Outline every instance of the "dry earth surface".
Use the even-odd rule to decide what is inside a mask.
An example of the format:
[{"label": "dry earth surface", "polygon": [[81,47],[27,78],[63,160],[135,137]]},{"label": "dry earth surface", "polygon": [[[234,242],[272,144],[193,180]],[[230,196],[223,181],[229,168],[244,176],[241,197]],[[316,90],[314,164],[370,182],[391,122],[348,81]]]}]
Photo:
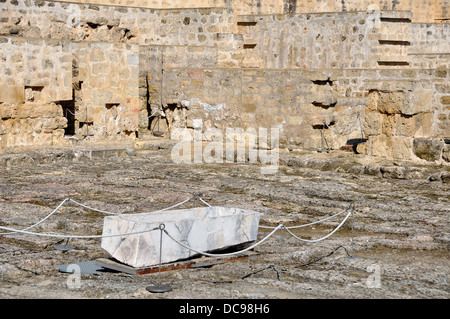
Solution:
[{"label": "dry earth surface", "polygon": [[[94,158],[80,157],[74,160],[65,150],[33,150],[26,153],[4,154],[0,167],[0,226],[23,229],[41,220],[68,197],[90,206],[117,213],[133,213],[148,212],[170,206],[198,193],[210,204],[254,209],[262,213],[261,224],[276,226],[281,223],[287,226],[312,222],[334,214],[354,203],[352,251],[352,219],[348,220],[332,237],[316,243],[304,243],[281,230],[255,249],[256,258],[225,263],[210,267],[163,272],[160,279],[172,287],[172,291],[164,294],[149,293],[145,288],[158,282],[158,274],[132,275],[121,272],[104,272],[99,275],[81,275],[80,286],[70,286],[71,274],[60,272],[55,266],[110,257],[100,248],[100,239],[74,239],[69,242],[77,248],[67,252],[55,250],[54,246],[60,239],[21,234],[0,235],[0,298],[160,298],[217,299],[240,298],[284,299],[303,298],[406,298],[449,299],[449,220],[450,206],[448,168],[437,165],[417,166],[406,163],[374,162],[354,153],[333,151],[329,153],[282,153],[278,173],[269,175],[261,174],[259,164],[175,164],[170,157],[170,147],[162,144],[137,151],[129,150],[125,156],[109,156],[107,151]],[[68,210],[67,233],[81,235],[101,235],[104,215],[70,204]],[[324,223],[296,230],[295,234],[301,238],[314,239],[327,235],[343,220],[342,215]],[[64,233],[66,213],[63,209],[31,231],[48,233]],[[263,238],[270,230],[261,228],[257,238]],[[182,207],[192,207],[193,203],[189,202]]]}]

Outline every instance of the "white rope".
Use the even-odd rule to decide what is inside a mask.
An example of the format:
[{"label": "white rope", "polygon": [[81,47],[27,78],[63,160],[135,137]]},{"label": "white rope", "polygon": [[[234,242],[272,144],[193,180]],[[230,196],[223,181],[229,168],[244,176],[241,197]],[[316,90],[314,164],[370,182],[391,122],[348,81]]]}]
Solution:
[{"label": "white rope", "polygon": [[[346,221],[353,212],[353,206],[338,213],[318,221],[307,224],[287,227],[281,224],[276,227],[264,226],[258,226],[262,228],[274,229],[260,241],[242,250],[232,253],[218,254],[214,254],[198,251],[180,242],[174,238],[164,229],[167,236],[181,246],[202,255],[214,257],[217,256],[229,256],[236,255],[254,248],[266,241],[269,238],[277,231],[283,228],[292,236],[298,240],[306,242],[318,242],[324,240],[334,234]],[[69,239],[86,239],[101,238],[125,236],[139,234],[160,229],[158,227],[148,230],[106,235],[66,235],[43,233],[30,232],[28,230],[39,225],[59,210],[64,203],[71,201],[78,205],[91,210],[107,214],[112,214],[116,215],[119,213],[112,213],[90,207],[80,203],[72,199],[68,198],[62,201],[50,214],[35,224],[20,230],[2,226],[0,228],[10,232],[6,233],[0,233],[0,235],[7,235],[17,233],[39,236]],[[299,228],[309,226],[326,221],[339,215],[351,209],[349,212],[341,223],[329,234],[321,238],[313,240],[309,240],[300,238],[291,232],[289,229]],[[198,198],[209,207],[212,207],[198,195],[194,195],[189,198],[181,202],[166,208],[154,212],[169,210],[179,206],[189,201],[194,198]]]},{"label": "white rope", "polygon": [[208,253],[199,251],[192,248],[182,243],[174,238],[164,229],[164,231],[168,237],[178,244],[187,249],[195,252],[199,254],[212,257],[229,256],[235,255],[252,249],[256,247],[264,242],[274,234],[274,233],[285,226],[281,225],[280,225],[277,227],[270,233],[261,240],[258,242],[242,250],[235,252],[231,253],[217,254]]},{"label": "white rope", "polygon": [[162,117],[165,117],[165,113],[164,110],[160,109],[157,110],[147,117],[150,118],[155,117],[156,113],[157,114]]},{"label": "white rope", "polygon": [[[165,211],[175,208],[182,205],[196,197],[206,205],[211,208],[211,205],[209,204],[197,195],[193,195],[185,200],[176,204],[172,205],[172,206],[161,209],[160,210],[152,211],[149,213],[153,213]],[[94,208],[78,202],[72,199],[69,200],[80,206],[90,210],[106,214],[116,215],[120,215],[122,213],[115,213],[102,210]]]},{"label": "white rope", "polygon": [[67,239],[85,239],[102,238],[115,237],[132,235],[139,234],[147,232],[154,231],[160,229],[157,227],[152,229],[140,231],[123,233],[106,235],[85,235],[87,236],[79,235],[62,235],[58,234],[40,233],[32,232],[21,230],[19,230],[7,227],[0,226],[0,229],[25,234],[46,237],[60,238]]},{"label": "white rope", "polygon": [[346,216],[344,220],[330,233],[327,235],[321,238],[313,240],[301,239],[303,238],[298,237],[289,230],[290,229],[285,228],[288,233],[292,236],[298,240],[311,243],[318,242],[326,239],[335,233],[345,222],[352,213],[353,211],[352,209]]},{"label": "white rope", "polygon": [[[88,206],[81,203],[70,198],[66,198],[49,214],[47,216],[36,223],[23,229],[11,232],[5,233],[0,233],[0,235],[7,235],[14,234],[20,231],[26,231],[35,227],[41,224],[42,223],[58,211],[61,207],[63,205],[68,201],[70,201],[77,205],[81,206],[81,207],[101,213],[106,214],[116,215],[120,215],[120,213],[115,213],[102,210],[91,207]],[[169,210],[185,203],[194,198],[197,195],[195,195],[179,203],[166,208],[160,210],[154,211],[152,213],[156,212]],[[211,207],[212,206],[199,197],[197,196],[199,199],[209,207]]]},{"label": "white rope", "polygon": [[91,207],[88,206],[78,202],[72,199],[68,199],[75,204],[87,209],[101,213],[105,214],[118,215],[121,213],[116,213],[105,211]]},{"label": "white rope", "polygon": [[285,227],[287,229],[293,229],[305,227],[313,225],[324,222],[328,220],[338,216],[342,214],[350,209],[353,211],[353,208],[348,208],[334,215],[330,216],[318,221],[307,224],[304,224],[295,226]]},{"label": "white rope", "polygon": [[[311,223],[294,226],[284,227],[284,228],[288,229],[292,229],[305,227],[314,225],[328,220],[338,216],[347,211],[351,208],[349,207],[344,210],[333,215],[317,221]],[[270,226],[263,226],[261,225],[259,227],[261,228],[272,229],[276,227]]]},{"label": "white rope", "polygon": [[269,238],[277,231],[284,228],[291,235],[295,238],[301,241],[310,242],[318,242],[326,239],[335,233],[339,229],[341,228],[348,218],[353,211],[351,208],[351,211],[347,214],[345,218],[332,232],[325,236],[321,238],[314,240],[308,240],[300,238],[291,232],[288,228],[281,224],[274,228],[271,233],[270,233],[259,242],[245,249],[235,252],[231,253],[219,254],[213,254],[199,251],[192,248],[188,246],[177,240],[172,236],[164,228],[164,231],[168,237],[181,246],[187,249],[195,252],[202,255],[213,257],[226,256],[230,256],[238,254],[252,249],[256,247],[264,242]]},{"label": "white rope", "polygon": [[183,204],[193,199],[194,197],[195,199],[195,195],[194,195],[189,198],[181,202],[166,208],[151,212],[152,213],[158,212],[165,211],[175,208],[182,205]]},{"label": "white rope", "polygon": [[200,196],[196,195],[197,198],[202,202],[209,207],[212,207],[210,204],[203,200]]},{"label": "white rope", "polygon": [[[53,215],[53,214],[57,212],[62,205],[70,199],[66,199],[60,203],[51,213],[44,218],[33,225],[30,226],[23,229],[21,229],[21,231],[25,231],[35,227],[37,226]],[[0,235],[7,235],[17,233],[15,232],[11,232],[7,233],[0,233]]]}]

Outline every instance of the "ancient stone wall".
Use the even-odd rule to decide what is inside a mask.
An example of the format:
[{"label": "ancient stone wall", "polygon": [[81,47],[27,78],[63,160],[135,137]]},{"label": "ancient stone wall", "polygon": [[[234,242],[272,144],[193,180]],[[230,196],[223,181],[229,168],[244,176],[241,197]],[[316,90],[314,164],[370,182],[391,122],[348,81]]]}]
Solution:
[{"label": "ancient stone wall", "polygon": [[[449,81],[449,23],[418,23],[416,10],[425,10],[430,21],[447,7],[447,1],[430,1],[417,3],[410,1],[262,1],[252,0],[232,1],[184,2],[193,8],[173,8],[177,3],[147,1],[139,6],[132,1],[85,4],[53,1],[5,0],[0,5],[0,52],[2,64],[0,71],[1,146],[65,144],[67,136],[95,142],[130,140],[158,129],[167,137],[177,139],[180,129],[187,128],[192,131],[201,123],[203,129],[276,127],[280,129],[280,146],[313,150],[325,147],[336,149],[349,146],[369,155],[398,159],[444,159],[444,138],[450,137]],[[55,118],[54,124],[31,132],[26,123],[31,119]],[[429,149],[442,151],[438,156],[424,156]],[[30,113],[32,106],[41,111]],[[40,142],[44,133],[47,142]],[[19,126],[24,124],[23,135]]]},{"label": "ancient stone wall", "polygon": [[170,0],[68,0],[64,1],[56,0],[56,2],[63,2],[87,4],[92,6],[99,5],[106,5],[128,7],[159,9],[200,8],[232,8],[236,15],[250,15],[273,14],[298,13],[337,12],[356,11],[365,11],[368,7],[375,8],[379,10],[404,10],[413,12],[413,22],[443,22],[449,18],[449,0],[430,0],[426,1],[408,0]]},{"label": "ancient stone wall", "polygon": [[10,38],[0,37],[0,58],[2,66],[0,70],[0,148],[17,146],[52,145],[62,141],[67,121],[63,114],[61,107],[53,102],[72,98],[71,65],[71,56],[67,52],[66,43],[60,41],[36,39]]},{"label": "ancient stone wall", "polygon": [[81,91],[79,105],[75,113],[75,134],[79,136],[86,135],[93,135],[92,141],[99,141],[116,140],[122,137],[134,137],[138,124],[138,115],[140,110],[139,101],[139,46],[119,43],[73,42],[69,46],[73,56],[74,68],[77,72],[73,80],[75,84],[79,84]]},{"label": "ancient stone wall", "polygon": [[57,41],[37,39],[26,39],[14,37],[8,38],[2,37],[1,40],[0,52],[2,60],[2,67],[0,71],[0,102],[21,103],[27,101],[42,102],[46,103],[48,102],[66,99],[71,96],[71,58],[65,47],[66,44],[61,41]]},{"label": "ancient stone wall", "polygon": [[6,35],[12,34],[16,36],[28,38],[42,38],[61,39],[74,41],[120,42],[133,43],[143,45],[197,45],[208,46],[215,45],[218,33],[226,33],[231,32],[233,23],[233,13],[228,9],[197,9],[175,10],[153,10],[149,9],[109,6],[94,6],[48,1],[38,1],[32,2],[24,0],[8,0],[0,6],[3,18],[1,22],[2,27],[1,34]]},{"label": "ancient stone wall", "polygon": [[[214,58],[217,51],[214,47],[218,32],[225,31],[232,23],[223,9],[194,9],[184,10],[183,14],[178,10],[155,10],[108,6],[93,6],[45,1],[30,1],[5,1],[0,7],[2,16],[0,33],[5,36],[0,48],[3,53],[5,64],[2,64],[2,87],[0,102],[18,104],[23,103],[28,90],[38,90],[43,102],[62,102],[65,116],[69,118],[70,132],[78,139],[87,138],[91,141],[101,141],[116,140],[120,137],[134,138],[138,129],[138,125],[145,126],[148,119],[146,99],[139,98],[139,85],[146,77],[139,77],[139,44],[163,45],[169,61],[174,61],[177,66],[190,64],[198,58],[200,60]],[[9,55],[15,50],[25,52],[22,43],[12,49],[9,44],[19,42],[27,44],[31,42],[42,47],[24,55],[30,59],[24,59],[15,54]],[[55,47],[46,43],[59,43],[59,48],[64,47],[64,58],[49,49]],[[202,48],[191,50],[191,45],[206,45]],[[36,61],[37,69],[27,60]],[[62,78],[65,87],[58,86]],[[65,140],[61,138],[58,144],[64,144]],[[157,72],[149,78],[158,77]],[[151,65],[145,73],[152,70]],[[66,63],[62,67],[60,60]],[[15,146],[13,142],[7,146]]]},{"label": "ancient stone wall", "polygon": [[386,11],[391,10],[411,11],[413,15],[413,22],[444,22],[445,18],[449,18],[449,0],[432,0],[428,1],[406,0],[239,0],[230,2],[237,15],[261,15],[265,14],[308,13],[348,12],[353,11],[366,11],[368,8]]},{"label": "ancient stone wall", "polygon": [[283,15],[246,16],[239,17],[243,20],[237,23],[246,35],[244,39],[247,47],[246,53],[251,54],[253,66],[268,68],[283,68],[319,69],[338,68],[342,69],[353,68],[373,68],[377,66],[377,59],[375,55],[379,53],[377,49],[378,43],[376,25],[376,17],[367,12],[351,13]]},{"label": "ancient stone wall", "polygon": [[137,7],[157,9],[166,9],[189,8],[206,8],[221,7],[225,7],[227,3],[227,0],[63,0],[54,0],[57,2],[64,2],[100,5],[122,6],[129,7]]},{"label": "ancient stone wall", "polygon": [[442,101],[442,82],[448,82],[448,75],[439,71],[421,70],[410,70],[406,71],[399,71],[396,75],[392,70],[388,76],[389,82],[382,78],[367,81],[367,88],[369,92],[365,109],[364,128],[365,135],[368,140],[366,151],[371,155],[380,156],[397,159],[413,159],[415,155],[413,145],[416,138],[426,138],[438,140],[443,145],[442,137],[448,136],[449,132],[448,128],[447,111]]}]

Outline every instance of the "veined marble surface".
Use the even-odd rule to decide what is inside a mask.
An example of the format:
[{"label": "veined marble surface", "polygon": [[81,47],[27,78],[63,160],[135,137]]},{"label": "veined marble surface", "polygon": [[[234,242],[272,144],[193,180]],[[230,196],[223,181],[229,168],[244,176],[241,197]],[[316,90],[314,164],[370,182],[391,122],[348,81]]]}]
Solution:
[{"label": "veined marble surface", "polygon": [[[202,252],[209,252],[215,250],[234,246],[255,241],[257,236],[260,217],[260,212],[236,208],[220,207],[200,207],[198,208],[175,210],[160,212],[136,214],[125,214],[114,216],[108,216],[104,218],[103,235],[135,232],[157,228],[163,223],[167,232],[173,237],[187,246]],[[101,247],[117,260],[132,267],[145,267],[159,264],[160,229],[152,231],[121,237],[102,237]],[[191,257],[198,254],[183,247],[163,233],[162,254],[162,264]]]}]

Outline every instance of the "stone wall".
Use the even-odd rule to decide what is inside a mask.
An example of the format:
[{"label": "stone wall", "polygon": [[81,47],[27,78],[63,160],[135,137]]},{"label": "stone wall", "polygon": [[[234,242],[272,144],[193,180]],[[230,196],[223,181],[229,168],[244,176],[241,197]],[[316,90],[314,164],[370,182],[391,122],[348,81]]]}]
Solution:
[{"label": "stone wall", "polygon": [[68,119],[73,117],[73,135],[81,139],[86,135],[94,134],[92,141],[116,140],[123,135],[128,136],[133,135],[137,128],[139,107],[138,86],[138,78],[139,65],[138,46],[118,43],[72,42],[48,39],[27,39],[12,37],[0,37],[0,56],[2,60],[0,87],[0,106],[2,110],[2,132],[3,147],[42,145],[65,145],[64,135]]},{"label": "stone wall", "polygon": [[70,98],[72,94],[71,71],[71,58],[66,49],[66,44],[61,41],[46,40],[38,39],[26,39],[14,37],[9,38],[0,37],[0,55],[2,63],[2,67],[0,70],[0,102],[17,103],[22,103],[26,101],[30,101],[47,103],[52,101],[63,100]]},{"label": "stone wall", "polygon": [[191,8],[202,8],[223,7],[227,4],[227,0],[63,0],[54,0],[57,2],[67,2],[88,4],[107,5],[118,6],[135,7],[150,8],[154,9]]},{"label": "stone wall", "polygon": [[[246,35],[244,39],[247,48],[246,53],[251,54],[254,66],[266,68],[299,68],[304,69],[317,68],[321,69],[336,68],[344,69],[351,68],[376,68],[377,59],[376,59],[378,39],[374,38],[376,25],[375,21],[376,17],[367,12],[358,12],[355,13],[283,15],[243,16],[238,24]],[[260,61],[256,65],[255,61]]]},{"label": "stone wall", "polygon": [[[21,131],[10,122],[24,123],[26,118],[11,111],[31,108],[31,104],[49,106],[48,116],[41,112],[38,117],[62,118],[53,129],[52,144],[65,143],[64,134],[81,140],[97,142],[129,140],[146,135],[158,128],[166,137],[177,139],[180,129],[187,128],[191,131],[201,123],[203,129],[276,127],[280,129],[280,143],[282,147],[314,150],[325,147],[335,149],[349,146],[363,153],[395,159],[424,159],[425,140],[441,145],[450,134],[449,92],[448,87],[449,23],[417,23],[416,10],[425,10],[431,22],[439,8],[445,11],[447,1],[430,1],[417,3],[410,1],[308,1],[272,0],[208,1],[209,8],[199,8],[204,2],[187,1],[184,5],[195,7],[173,9],[178,4],[150,1],[138,3],[121,1],[86,4],[53,1],[5,0],[0,3],[0,53],[2,58],[0,104],[6,117],[2,118],[3,138]],[[18,142],[18,136],[1,146],[40,145],[39,139],[30,139],[28,143]],[[375,4],[387,10],[377,10],[368,4]],[[153,4],[165,9],[150,8]],[[309,10],[317,13],[300,13]]]},{"label": "stone wall", "polygon": [[389,82],[383,78],[367,81],[368,95],[363,128],[368,143],[359,149],[370,155],[379,156],[400,160],[412,160],[416,155],[413,146],[416,139],[422,140],[437,141],[443,145],[443,138],[449,135],[448,110],[442,102],[446,100],[441,97],[446,93],[443,84],[449,80],[447,73],[436,71],[407,70],[409,71],[400,71],[396,74],[392,71],[384,77],[389,78]]},{"label": "stone wall", "polygon": [[54,103],[39,103],[27,102],[21,105],[5,103],[0,103],[0,149],[15,147],[23,147],[40,145],[44,146],[61,145],[64,135],[64,129],[67,123],[67,119],[63,116],[63,112],[61,106]]},{"label": "stone wall", "polygon": [[80,136],[89,134],[93,136],[92,141],[102,141],[115,140],[128,137],[133,138],[138,126],[138,115],[140,110],[139,101],[139,46],[119,43],[74,42],[69,45],[73,58],[73,62],[76,73],[73,79],[75,83],[80,83],[80,90],[78,106],[75,110],[75,135]]},{"label": "stone wall", "polygon": [[232,31],[233,21],[233,15],[230,9],[211,8],[199,9],[169,10],[156,10],[140,8],[109,6],[96,6],[48,1],[7,0],[0,4],[0,11],[2,15],[0,35],[13,35],[28,38],[43,38],[60,39],[74,41],[119,42],[133,43],[143,45],[197,45],[208,46],[215,45],[218,33],[228,33]]},{"label": "stone wall", "polygon": [[237,15],[251,15],[274,14],[297,13],[337,12],[356,11],[365,11],[368,7],[375,8],[379,10],[398,10],[411,11],[413,14],[413,22],[443,22],[449,18],[449,0],[432,0],[424,1],[402,0],[295,0],[169,0],[67,0],[63,1],[57,0],[54,2],[82,3],[95,7],[99,5],[106,5],[126,7],[159,9],[200,8],[232,8]]},{"label": "stone wall", "polygon": [[62,41],[0,37],[0,58],[2,67],[0,69],[0,148],[19,146],[50,145],[61,143],[62,142],[67,121],[63,114],[61,107],[53,102],[72,98],[72,70],[71,56],[67,52],[67,44]]},{"label": "stone wall", "polygon": [[362,11],[366,11],[368,8],[386,11],[391,10],[411,11],[413,15],[413,22],[443,22],[445,18],[449,18],[449,0],[443,0],[418,1],[408,0],[325,0],[240,0],[230,2],[237,15],[255,15],[295,13],[299,14],[304,13],[316,13]]},{"label": "stone wall", "polygon": [[[228,32],[233,18],[226,9],[155,10],[109,6],[96,6],[48,1],[7,1],[0,3],[0,11],[2,15],[0,33],[5,36],[0,48],[4,53],[5,61],[15,67],[1,68],[3,87],[0,97],[0,102],[23,103],[28,86],[38,89],[41,97],[47,96],[45,101],[64,101],[64,115],[72,119],[71,132],[79,140],[87,137],[91,141],[117,140],[118,136],[131,138],[135,137],[139,125],[148,127],[148,112],[146,93],[140,97],[139,86],[143,81],[146,86],[146,76],[160,64],[151,64],[139,74],[140,57],[138,44],[144,49],[148,44],[152,46],[162,46],[167,57],[168,66],[192,65],[193,61],[213,58],[215,65],[217,52],[215,48],[218,32]],[[5,52],[12,52],[9,43],[18,41],[35,43],[63,43],[66,56],[64,60],[55,52],[48,52],[54,46],[44,45],[39,54],[33,52],[28,55],[57,74],[38,72],[25,62],[14,55],[10,56]],[[64,79],[65,88],[57,87],[51,78],[56,76],[59,82]],[[35,82],[34,78],[53,82],[49,84]],[[157,72],[148,77],[153,81],[159,76]],[[66,65],[61,66],[59,60],[64,61]],[[17,50],[24,50],[19,44]],[[60,143],[66,142],[62,138]]]}]

